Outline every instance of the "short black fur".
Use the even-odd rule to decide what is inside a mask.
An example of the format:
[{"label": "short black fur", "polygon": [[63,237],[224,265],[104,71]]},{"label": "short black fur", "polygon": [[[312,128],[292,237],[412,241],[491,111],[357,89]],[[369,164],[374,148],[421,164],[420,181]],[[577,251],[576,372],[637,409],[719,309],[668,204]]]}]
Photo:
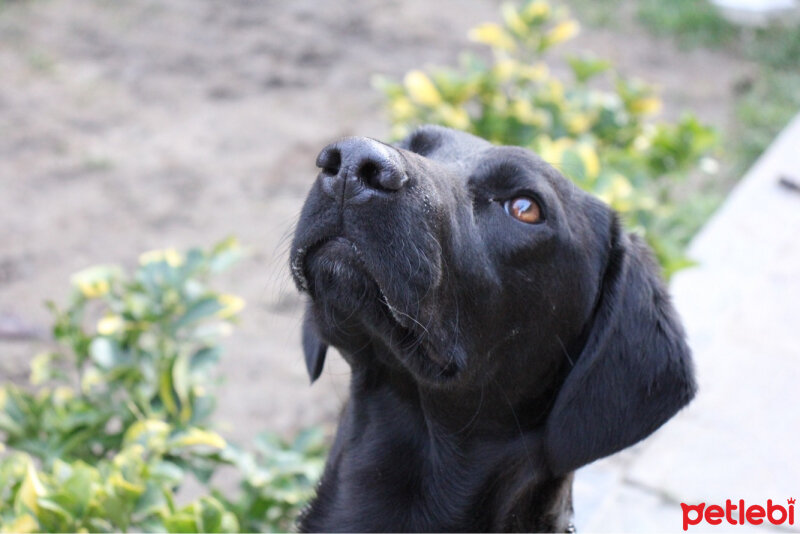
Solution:
[{"label": "short black fur", "polygon": [[[395,147],[365,138],[347,138],[323,149],[318,162],[336,157],[337,166],[324,165],[303,208],[292,247],[291,270],[299,289],[310,296],[303,329],[303,346],[311,382],[321,374],[328,345],[336,347],[352,368],[350,395],[316,496],[298,522],[301,531],[565,531],[572,517],[571,488],[574,469],[631,445],[653,432],[693,398],[695,390],[692,365],[684,334],[648,249],[638,237],[625,233],[611,209],[579,189],[534,154],[521,148],[497,147],[465,133],[425,126]],[[537,202],[543,218],[534,225],[514,219],[502,206],[519,195]],[[367,161],[373,171],[367,180],[360,171]]]}]

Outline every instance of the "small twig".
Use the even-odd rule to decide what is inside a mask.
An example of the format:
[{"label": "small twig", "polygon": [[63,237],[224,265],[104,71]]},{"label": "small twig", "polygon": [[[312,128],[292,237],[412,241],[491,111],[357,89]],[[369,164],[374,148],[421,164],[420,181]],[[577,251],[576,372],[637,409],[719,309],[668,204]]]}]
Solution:
[{"label": "small twig", "polygon": [[778,181],[779,185],[790,191],[797,193],[800,193],[800,180],[784,175],[779,177]]}]

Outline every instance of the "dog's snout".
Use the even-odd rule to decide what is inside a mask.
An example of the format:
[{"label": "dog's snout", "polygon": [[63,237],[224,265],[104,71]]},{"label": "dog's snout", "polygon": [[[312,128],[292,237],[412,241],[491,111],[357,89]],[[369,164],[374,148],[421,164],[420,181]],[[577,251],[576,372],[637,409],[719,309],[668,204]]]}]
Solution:
[{"label": "dog's snout", "polygon": [[338,197],[343,194],[346,200],[361,194],[368,196],[376,191],[393,192],[401,190],[408,182],[408,177],[405,171],[402,158],[397,150],[372,139],[361,137],[351,137],[332,144],[324,148],[317,157],[316,165],[321,169],[321,179],[323,183],[323,190],[330,195]]}]

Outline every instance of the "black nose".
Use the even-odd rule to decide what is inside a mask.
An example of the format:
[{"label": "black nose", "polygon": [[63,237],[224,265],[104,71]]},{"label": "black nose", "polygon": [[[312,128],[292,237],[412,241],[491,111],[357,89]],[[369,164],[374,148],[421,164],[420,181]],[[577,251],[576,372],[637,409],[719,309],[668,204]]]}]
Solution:
[{"label": "black nose", "polygon": [[361,137],[350,137],[332,144],[324,148],[317,157],[316,164],[321,170],[320,178],[323,182],[323,189],[329,194],[337,196],[343,195],[346,200],[361,194],[370,194],[378,191],[387,192],[395,192],[401,190],[408,182],[401,155],[396,149],[372,139]]}]

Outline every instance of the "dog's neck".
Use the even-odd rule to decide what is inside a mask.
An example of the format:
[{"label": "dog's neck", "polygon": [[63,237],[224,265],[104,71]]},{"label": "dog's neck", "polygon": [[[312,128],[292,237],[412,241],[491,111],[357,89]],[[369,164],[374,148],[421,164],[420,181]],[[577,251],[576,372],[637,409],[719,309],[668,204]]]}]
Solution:
[{"label": "dog's neck", "polygon": [[[393,372],[387,375],[355,369],[353,374],[350,399],[345,409],[318,494],[300,521],[300,530],[315,531],[345,530],[356,531],[391,530],[438,531],[442,530],[537,531],[567,532],[572,515],[571,496],[572,476],[552,477],[543,461],[541,428],[520,419],[520,415],[503,392],[487,386],[478,396],[421,387],[411,377]],[[415,513],[397,507],[418,508]]]},{"label": "dog's neck", "polygon": [[[458,437],[490,435],[500,438],[517,438],[543,426],[569,368],[553,366],[546,375],[538,374],[529,383],[521,382],[518,377],[488,376],[474,377],[468,380],[432,385],[417,378],[395,361],[391,364],[379,363],[395,360],[392,356],[378,359],[373,352],[377,349],[370,349],[356,358],[348,358],[353,369],[351,381],[351,398],[358,398],[371,393],[388,394],[419,413],[426,424],[434,426],[444,434]],[[508,387],[515,382],[519,382],[515,390]]]}]

